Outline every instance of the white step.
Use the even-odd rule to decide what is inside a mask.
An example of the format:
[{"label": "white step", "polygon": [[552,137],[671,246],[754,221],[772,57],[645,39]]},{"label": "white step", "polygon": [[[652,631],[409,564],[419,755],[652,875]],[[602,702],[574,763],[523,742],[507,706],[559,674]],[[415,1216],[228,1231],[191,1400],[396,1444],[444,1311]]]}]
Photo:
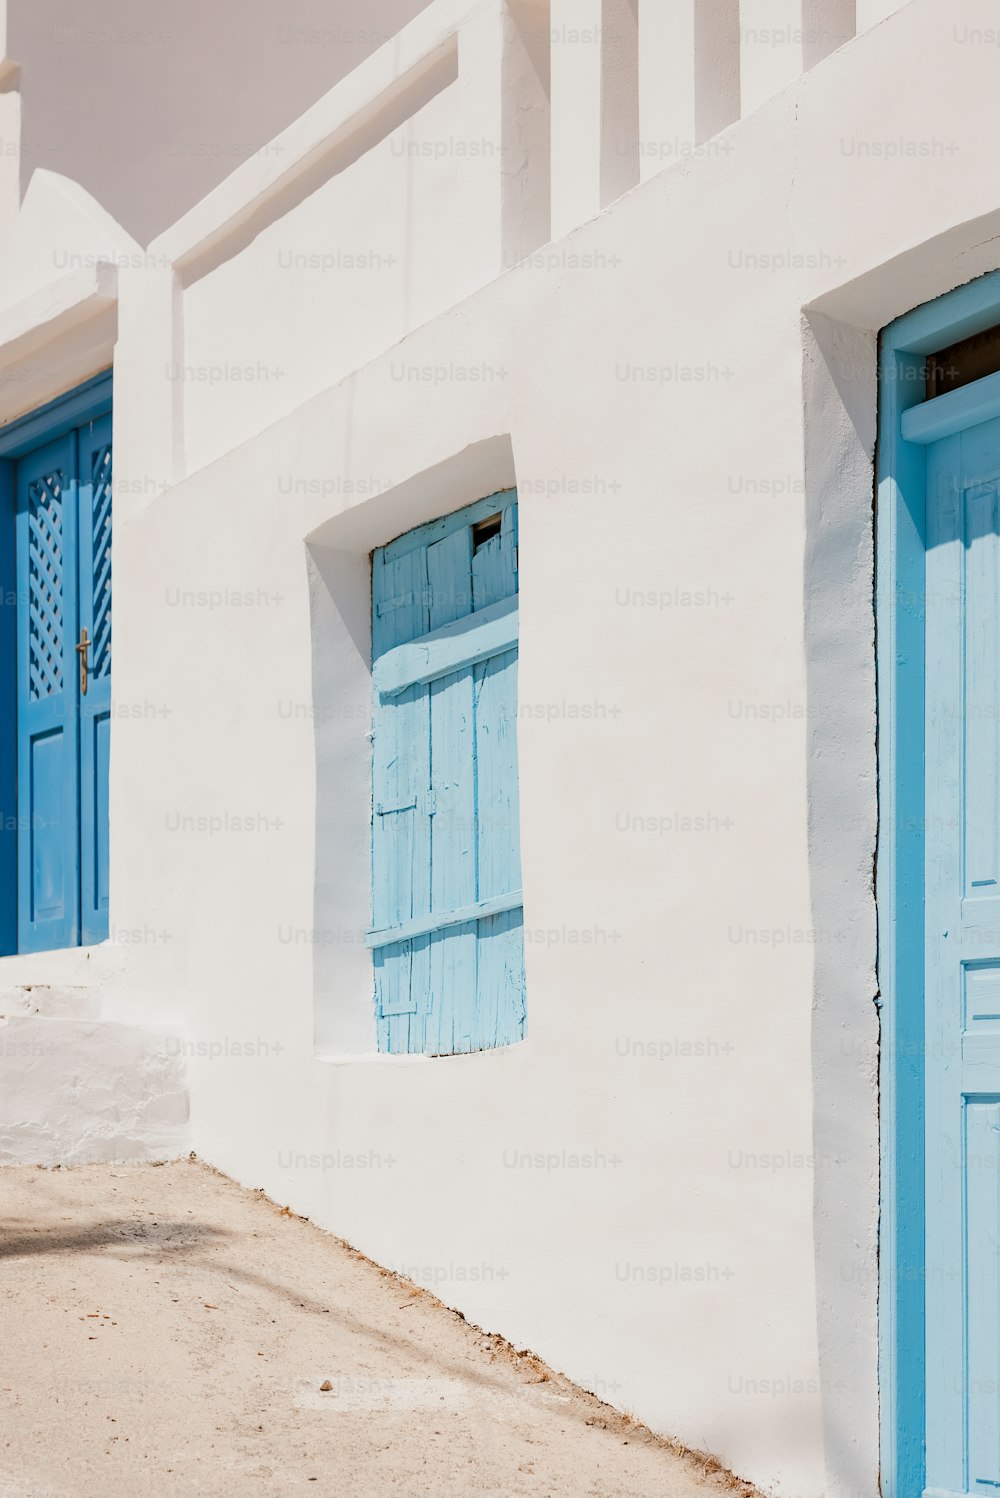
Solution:
[{"label": "white step", "polygon": [[176,1159],[190,1150],[183,1042],[175,1031],[102,1020],[86,1011],[96,1002],[88,990],[40,989],[0,991],[0,1103],[0,1165],[72,1165],[93,1162]]},{"label": "white step", "polygon": [[64,984],[24,984],[0,987],[0,1020],[11,1015],[37,1015],[58,1018],[97,1018],[101,1010],[101,999],[97,989],[88,986]]}]

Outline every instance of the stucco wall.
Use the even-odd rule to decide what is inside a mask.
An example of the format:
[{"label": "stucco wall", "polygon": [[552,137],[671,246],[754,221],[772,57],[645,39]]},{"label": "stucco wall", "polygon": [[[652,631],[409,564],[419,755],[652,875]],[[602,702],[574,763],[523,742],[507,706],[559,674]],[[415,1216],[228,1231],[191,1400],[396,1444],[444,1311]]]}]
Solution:
[{"label": "stucco wall", "polygon": [[143,246],[174,220],[418,13],[428,0],[291,0],[211,0],[173,0],[168,9],[150,0],[89,0],[85,8],[71,0],[7,0],[9,54],[22,68],[23,138],[20,155],[22,189],[38,166],[71,176],[96,196]]},{"label": "stucco wall", "polygon": [[[876,822],[871,523],[875,332],[899,312],[999,264],[1000,172],[989,113],[997,50],[958,37],[991,21],[986,0],[914,0],[721,137],[296,410],[255,407],[261,433],[164,494],[135,437],[143,388],[126,277],[118,364],[115,715],[112,772],[112,953],[103,970],[110,1016],[185,1028],[195,1145],[207,1159],[426,1282],[471,1319],[522,1342],[598,1393],[788,1498],[856,1498],[877,1492],[876,1248],[878,1185],[873,879]],[[368,957],[367,550],[402,530],[514,480],[520,489],[521,651],[519,715],[529,1039],[510,1051],[434,1062],[374,1059]],[[330,331],[302,320],[289,358],[318,375],[314,343]],[[257,298],[282,295],[259,258]],[[233,303],[233,346],[253,308]]]},{"label": "stucco wall", "polygon": [[[583,230],[420,330],[355,376],[133,516],[119,536],[119,699],[151,702],[150,717],[117,724],[113,797],[115,921],[140,928],[153,904],[168,939],[136,946],[121,1009],[179,1020],[202,1047],[250,1046],[251,1055],[191,1055],[194,1134],[206,1157],[342,1233],[381,1261],[430,1273],[444,1299],[551,1359],[576,1378],[775,1491],[799,1497],[876,1492],[877,1037],[871,873],[876,818],[871,528],[875,329],[905,307],[998,262],[978,219],[1000,202],[1000,173],[981,111],[996,57],[953,40],[954,10],[920,0],[848,47],[684,166],[655,178]],[[511,1052],[432,1062],[318,1059],[365,1045],[367,877],[366,640],[363,555],[372,544],[507,480],[510,461],[521,493],[521,772],[530,1039]],[[945,139],[925,113],[934,88],[950,125]],[[222,830],[184,830],[184,817],[223,815]]]}]

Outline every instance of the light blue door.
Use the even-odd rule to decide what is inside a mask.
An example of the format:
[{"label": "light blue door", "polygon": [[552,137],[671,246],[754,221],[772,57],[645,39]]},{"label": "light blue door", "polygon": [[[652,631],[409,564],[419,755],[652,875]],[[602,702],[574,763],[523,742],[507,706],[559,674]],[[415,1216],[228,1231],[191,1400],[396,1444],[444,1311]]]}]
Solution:
[{"label": "light blue door", "polygon": [[368,939],[373,951],[380,1050],[449,1055],[511,1044],[525,1035],[524,966],[517,751],[518,569],[516,493],[498,494],[399,538],[373,556],[373,928]]},{"label": "light blue door", "polygon": [[925,953],[926,1299],[926,1491],[935,1494],[1000,1494],[1000,420],[991,420],[934,443],[927,448]]},{"label": "light blue door", "polygon": [[17,707],[18,719],[18,950],[37,951],[102,940],[108,932],[107,878],[108,746],[110,711],[110,651],[111,417],[106,415],[73,430],[18,459],[16,474],[16,535],[18,598]]}]

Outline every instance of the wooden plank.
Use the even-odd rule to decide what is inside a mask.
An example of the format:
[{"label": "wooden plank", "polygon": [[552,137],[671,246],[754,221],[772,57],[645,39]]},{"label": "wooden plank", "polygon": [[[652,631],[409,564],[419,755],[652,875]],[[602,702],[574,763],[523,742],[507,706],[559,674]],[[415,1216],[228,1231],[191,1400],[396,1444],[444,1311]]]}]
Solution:
[{"label": "wooden plank", "polygon": [[967,1032],[961,1036],[961,1090],[964,1095],[985,1095],[997,1090],[997,1079],[1000,1074],[1000,1034],[983,1026],[971,1033]]},{"label": "wooden plank", "polygon": [[516,599],[508,598],[475,614],[469,614],[441,628],[387,652],[373,663],[373,689],[384,698],[389,698],[419,683],[432,683],[510,649],[518,640],[518,612]]},{"label": "wooden plank", "polygon": [[[470,524],[427,546],[428,605],[430,634],[422,644],[444,638],[443,631],[460,621],[467,626],[474,607],[472,587],[472,533]],[[384,661],[379,661],[380,672],[386,667]],[[465,662],[458,661],[453,669]]]},{"label": "wooden plank", "polygon": [[476,1004],[476,922],[456,923],[453,914],[477,903],[475,840],[476,762],[474,684],[472,669],[467,669],[431,684],[432,791],[434,799],[431,836],[432,862],[431,910],[449,916],[448,926],[435,934],[431,946],[431,977],[435,1026],[428,1025],[427,1043],[432,1053],[446,1053],[469,1048],[472,1020]]},{"label": "wooden plank", "polygon": [[373,661],[395,647],[426,633],[430,628],[427,600],[426,552],[420,551],[395,559],[386,558],[384,552],[376,551],[372,562],[373,628],[372,647]]},{"label": "wooden plank", "polygon": [[[474,685],[470,668],[431,681],[430,690],[432,812],[431,817],[431,909],[449,915],[448,925],[435,931],[430,940],[430,1001],[424,1037],[425,1049],[432,1054],[449,1054],[462,1049],[467,1013],[475,1009],[477,962],[475,921],[457,922],[454,915],[477,900],[474,839],[475,787]],[[428,546],[428,575],[431,583],[432,625],[439,640],[443,629],[461,630],[472,615],[472,523],[466,523]]]},{"label": "wooden plank", "polygon": [[[429,722],[426,690],[417,686],[383,707],[376,696],[373,729],[373,783],[377,789],[372,832],[373,866],[373,925],[395,926],[429,910],[429,837],[426,814],[429,785]],[[426,553],[417,551],[386,565],[378,561],[373,568],[373,637],[388,647],[428,628]],[[376,1000],[381,1046],[390,1051],[407,1051],[410,1045],[411,1020],[425,991],[418,972],[415,979],[412,946],[398,941],[375,958]],[[378,603],[403,598],[409,601],[379,614]]]},{"label": "wooden plank", "polygon": [[112,420],[110,412],[78,430],[79,486],[79,622],[92,642],[88,655],[89,674],[87,694],[81,696],[79,712],[80,800],[80,866],[81,939],[84,946],[107,939],[109,928],[109,783],[111,721],[113,467],[112,462]]},{"label": "wooden plank", "polygon": [[366,945],[374,951],[402,941],[408,941],[420,936],[442,932],[454,926],[481,920],[501,913],[521,909],[524,897],[520,888],[511,890],[480,901],[473,902],[452,911],[440,911],[383,929],[373,929],[366,933]]},{"label": "wooden plank", "polygon": [[[477,855],[478,885],[481,898],[521,886],[517,733],[518,656],[515,648],[484,663],[476,669],[477,813]],[[477,1049],[513,1044],[523,1038],[525,1029],[523,910],[512,910],[480,921],[478,954],[479,1028],[476,1037]],[[503,513],[500,533],[478,548],[473,559],[473,591],[476,608],[486,608],[518,593],[518,512],[514,506]]]},{"label": "wooden plank", "polygon": [[[471,612],[471,530],[466,525],[426,546],[426,571],[428,582],[428,623],[432,633]],[[420,985],[421,1002],[411,1027],[409,1048],[411,1052],[434,1053],[442,1048],[441,1033],[442,1017],[440,995],[434,972],[434,931],[418,929],[414,933],[414,982]],[[427,701],[428,729],[428,777],[429,795],[426,808],[425,833],[427,839],[428,881],[436,854],[434,842],[438,811],[432,776],[434,688],[422,685]],[[427,899],[430,910],[433,895],[429,884]]]},{"label": "wooden plank", "polygon": [[477,838],[478,887],[480,899],[488,899],[521,886],[517,734],[517,651],[510,651],[478,667],[476,673],[476,730],[478,775]]},{"label": "wooden plank", "polygon": [[966,1255],[965,1272],[969,1307],[966,1355],[962,1375],[966,1388],[968,1444],[966,1459],[971,1490],[1000,1489],[1000,1415],[997,1392],[1000,1387],[1000,1279],[996,1270],[1000,1240],[1000,1192],[998,1188],[998,1144],[1000,1137],[1000,1105],[995,1098],[988,1101],[970,1101],[966,1110]]},{"label": "wooden plank", "polygon": [[481,1018],[476,1050],[515,1044],[524,1038],[526,1017],[525,988],[523,910],[518,909],[481,921],[479,927],[479,1001]]},{"label": "wooden plank", "polygon": [[[883,1485],[897,1498],[911,1493],[946,1498],[951,1485],[925,1479],[925,1292],[933,1269],[925,1249],[924,1078],[929,1059],[924,1028],[924,844],[928,818],[925,803],[925,603],[937,589],[926,589],[925,452],[900,438],[902,413],[921,399],[924,356],[995,325],[1000,315],[1000,276],[984,276],[903,316],[883,332],[880,354],[880,425],[878,449],[877,561],[879,741],[879,796],[885,837],[880,840],[877,879],[879,940],[878,967],[883,1039],[880,1058],[882,1149],[879,1363],[882,1407],[881,1446]],[[990,957],[985,909],[973,940],[963,931],[961,956]]]},{"label": "wooden plank", "polygon": [[110,369],[85,382],[66,395],[62,395],[0,427],[0,456],[13,458],[26,455],[39,446],[51,441],[110,411],[112,403],[113,376]]},{"label": "wooden plank", "polygon": [[926,781],[925,828],[926,952],[925,1029],[921,1053],[927,1060],[925,1081],[926,1137],[925,1177],[927,1208],[925,1285],[927,1485],[948,1486],[962,1455],[965,1391],[962,1375],[964,1306],[961,1276],[950,1282],[941,1267],[962,1260],[961,1225],[963,1196],[960,1035],[955,1023],[960,1015],[959,970],[947,934],[960,928],[962,887],[961,842],[957,829],[964,797],[963,755],[963,614],[962,599],[963,531],[959,438],[935,446],[928,454],[926,588],[928,607],[926,634]]},{"label": "wooden plank", "polygon": [[1000,371],[968,385],[912,407],[903,413],[901,421],[902,434],[905,441],[923,445],[933,443],[1000,416]]},{"label": "wooden plank", "polygon": [[19,951],[42,951],[77,945],[80,938],[79,909],[79,658],[76,653],[78,608],[77,540],[78,536],[77,440],[74,431],[20,459],[17,466],[18,685]]},{"label": "wooden plank", "polygon": [[[997,908],[999,791],[997,766],[998,646],[1000,639],[1000,566],[997,493],[1000,486],[1000,420],[981,424],[935,444],[927,453],[925,917],[926,921],[925,1144],[926,1176],[926,1429],[927,1485],[932,1488],[1000,1489],[1000,1412],[995,1394],[1000,1373],[1000,1208],[997,1150],[1000,1133],[1000,1046],[992,971],[1000,962],[1000,926],[984,924],[983,916]],[[984,963],[972,970],[962,958],[974,946]]]},{"label": "wooden plank", "polygon": [[14,463],[0,461],[0,662],[4,663],[0,671],[0,956],[13,955],[17,950],[18,819],[17,812],[17,779],[18,723],[17,709],[18,609],[9,602],[17,599],[16,528],[16,492]]},{"label": "wooden plank", "polygon": [[514,597],[518,590],[517,563],[518,559],[517,540],[517,508],[511,507],[502,512],[500,533],[477,548],[472,559],[474,609],[484,611]]},{"label": "wooden plank", "polygon": [[1000,638],[997,487],[984,486],[967,490],[964,496],[964,704],[958,699],[964,713],[964,779],[965,882],[967,890],[986,890],[998,882],[998,836],[1000,832],[1000,744],[998,740],[1000,702],[997,643]]}]

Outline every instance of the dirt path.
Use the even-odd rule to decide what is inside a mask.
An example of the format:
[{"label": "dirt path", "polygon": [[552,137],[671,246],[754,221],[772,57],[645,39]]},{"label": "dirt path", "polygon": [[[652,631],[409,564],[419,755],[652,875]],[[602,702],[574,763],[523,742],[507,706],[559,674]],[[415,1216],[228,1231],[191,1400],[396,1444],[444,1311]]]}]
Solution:
[{"label": "dirt path", "polygon": [[366,1262],[334,1239],[195,1162],[164,1166],[103,1166],[69,1170],[0,1168],[0,1498],[114,1498],[334,1494],[339,1498],[543,1498],[691,1498],[748,1491],[700,1471],[696,1459],[680,1457],[534,1361],[473,1329],[429,1296]]}]

